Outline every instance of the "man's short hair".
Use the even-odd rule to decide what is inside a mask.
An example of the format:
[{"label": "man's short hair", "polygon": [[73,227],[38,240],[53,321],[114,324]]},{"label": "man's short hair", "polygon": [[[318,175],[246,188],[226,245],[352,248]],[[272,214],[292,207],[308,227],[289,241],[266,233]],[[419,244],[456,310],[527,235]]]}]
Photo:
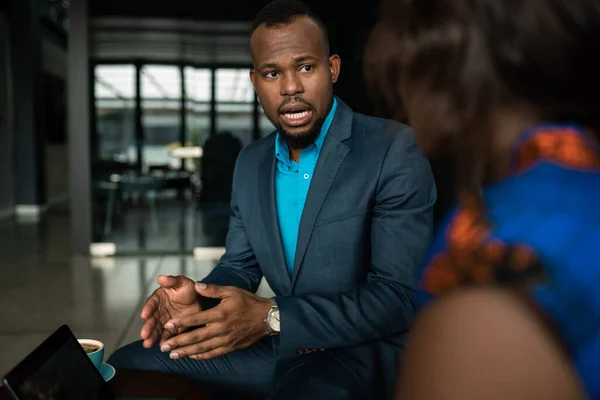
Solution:
[{"label": "man's short hair", "polygon": [[292,23],[299,17],[307,17],[316,22],[322,32],[323,38],[329,53],[329,37],[327,29],[323,21],[317,16],[302,2],[298,0],[274,0],[263,7],[253,22],[251,30],[251,36],[258,27],[264,24],[268,28],[275,28],[284,27]]}]

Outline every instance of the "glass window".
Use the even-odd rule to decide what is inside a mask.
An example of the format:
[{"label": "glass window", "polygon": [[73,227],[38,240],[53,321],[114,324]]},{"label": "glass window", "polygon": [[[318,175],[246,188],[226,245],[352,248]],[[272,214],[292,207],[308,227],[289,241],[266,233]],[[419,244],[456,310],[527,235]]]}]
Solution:
[{"label": "glass window", "polygon": [[132,65],[100,65],[95,68],[95,94],[96,98],[107,99],[121,99],[125,98],[130,99],[135,99],[135,67]]},{"label": "glass window", "polygon": [[212,71],[209,69],[198,69],[191,67],[185,67],[184,72],[185,77],[186,99],[186,127],[187,131],[186,138],[186,145],[195,146],[202,146],[210,134],[210,111],[211,89],[211,77]]},{"label": "glass window", "polygon": [[[138,67],[132,64],[122,65],[97,65],[94,72],[95,81],[96,133],[94,140],[93,214],[94,242],[115,243],[118,253],[146,251],[184,251],[194,245],[223,246],[228,224],[227,192],[231,186],[232,167],[239,150],[237,144],[223,150],[217,146],[213,147],[218,152],[212,160],[198,149],[180,149],[185,150],[199,150],[197,155],[182,150],[179,154],[193,154],[185,160],[173,156],[173,149],[182,146],[204,147],[212,128],[218,133],[228,132],[240,140],[241,146],[248,145],[254,138],[255,93],[250,80],[248,68],[199,68],[191,66],[149,64]],[[259,134],[264,137],[275,129],[259,108]],[[140,90],[141,131],[136,131],[136,89]],[[177,179],[167,185],[154,185],[153,179]],[[210,212],[204,214],[198,205],[208,203]],[[211,127],[211,111],[216,113],[215,126]],[[213,207],[223,201],[224,207]]]},{"label": "glass window", "polygon": [[254,89],[253,89],[249,74],[249,69],[218,69],[216,72],[216,102],[247,102],[252,103],[254,98]]},{"label": "glass window", "polygon": [[95,82],[94,89],[95,93],[97,148],[94,149],[99,160],[132,163],[136,163],[135,140],[135,123],[134,119],[135,97],[135,65],[98,65],[94,72]]},{"label": "glass window", "polygon": [[244,146],[252,142],[253,136],[253,124],[254,92],[249,75],[249,69],[218,69],[216,72],[216,133],[228,132],[239,139]]},{"label": "glass window", "polygon": [[181,96],[181,76],[179,67],[175,66],[147,65],[142,67],[141,72],[141,97],[144,99],[179,99]]},{"label": "glass window", "polygon": [[198,69],[191,67],[185,67],[184,71],[185,75],[185,82],[186,98],[190,100],[202,102],[210,102],[211,98],[211,76],[212,72],[209,68],[202,69]]},{"label": "glass window", "polygon": [[227,132],[238,138],[241,142],[243,146],[247,145],[252,142],[253,136],[253,104],[221,104],[217,103],[216,108],[217,114],[217,118],[216,122],[217,126],[217,133]]},{"label": "glass window", "polygon": [[144,166],[168,166],[180,162],[171,156],[171,150],[182,145],[180,141],[181,121],[180,109],[181,105],[181,69],[177,66],[145,65],[141,71],[142,122],[144,137],[142,149]]}]

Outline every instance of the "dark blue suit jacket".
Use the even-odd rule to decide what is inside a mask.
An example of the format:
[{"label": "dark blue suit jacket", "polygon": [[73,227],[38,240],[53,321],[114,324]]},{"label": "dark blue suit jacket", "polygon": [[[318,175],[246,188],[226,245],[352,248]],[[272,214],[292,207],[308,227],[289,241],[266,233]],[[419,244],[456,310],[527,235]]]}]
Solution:
[{"label": "dark blue suit jacket", "polygon": [[432,232],[432,207],[436,199],[436,191],[428,161],[418,150],[412,131],[399,123],[356,114],[339,99],[338,108],[318,159],[300,223],[293,278],[288,275],[281,240],[274,194],[275,159],[274,148],[276,133],[245,148],[238,159],[233,181],[232,212],[225,254],[217,266],[204,281],[210,283],[235,286],[255,292],[263,275],[275,293],[281,316],[281,335],[273,340],[281,358],[305,349],[324,349],[349,369],[359,381],[366,398],[390,397],[400,354],[415,310],[413,290]]}]

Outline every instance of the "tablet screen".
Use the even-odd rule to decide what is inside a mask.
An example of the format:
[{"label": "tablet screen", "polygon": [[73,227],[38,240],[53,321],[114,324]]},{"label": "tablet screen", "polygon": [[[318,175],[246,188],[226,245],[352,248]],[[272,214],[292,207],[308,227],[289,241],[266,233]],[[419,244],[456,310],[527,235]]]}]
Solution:
[{"label": "tablet screen", "polygon": [[4,382],[19,400],[114,400],[107,385],[67,326],[63,326],[39,346],[5,377]]}]

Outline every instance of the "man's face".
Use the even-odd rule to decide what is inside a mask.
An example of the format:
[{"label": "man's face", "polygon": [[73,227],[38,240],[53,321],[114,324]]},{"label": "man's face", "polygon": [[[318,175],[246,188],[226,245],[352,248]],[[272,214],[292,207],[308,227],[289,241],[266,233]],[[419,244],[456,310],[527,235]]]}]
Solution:
[{"label": "man's face", "polygon": [[338,79],[341,61],[337,55],[330,56],[322,32],[316,22],[307,17],[300,17],[285,27],[271,28],[260,26],[251,37],[251,49],[254,67],[250,73],[252,82],[266,115],[277,128],[290,147],[303,148],[311,144],[319,134],[322,125],[327,116],[333,101],[333,85]]}]

